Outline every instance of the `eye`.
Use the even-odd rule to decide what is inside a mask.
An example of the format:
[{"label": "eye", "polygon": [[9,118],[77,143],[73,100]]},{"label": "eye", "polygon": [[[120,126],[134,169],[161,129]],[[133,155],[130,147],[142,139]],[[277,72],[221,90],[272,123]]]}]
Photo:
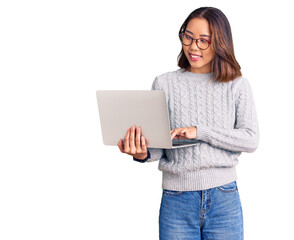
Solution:
[{"label": "eye", "polygon": [[207,40],[206,39],[202,39],[201,37],[200,42],[203,43],[207,43]]},{"label": "eye", "polygon": [[192,37],[186,34],[185,33],[185,37],[190,40],[192,40]]}]

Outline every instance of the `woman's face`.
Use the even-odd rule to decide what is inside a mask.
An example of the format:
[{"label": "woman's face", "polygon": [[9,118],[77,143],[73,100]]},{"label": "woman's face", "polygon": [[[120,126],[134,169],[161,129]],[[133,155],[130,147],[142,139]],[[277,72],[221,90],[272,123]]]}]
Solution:
[{"label": "woman's face", "polygon": [[[206,50],[200,50],[196,44],[196,41],[194,40],[190,46],[188,46],[182,45],[184,53],[188,60],[190,64],[190,71],[196,73],[208,73],[212,71],[212,65],[211,63],[214,56],[214,51],[211,43],[209,46]],[[195,39],[204,38],[205,39],[211,41],[211,34],[209,29],[209,25],[206,19],[200,18],[195,18],[190,20],[186,28],[185,33],[186,34],[187,34]],[[193,58],[191,54],[195,56]]]}]

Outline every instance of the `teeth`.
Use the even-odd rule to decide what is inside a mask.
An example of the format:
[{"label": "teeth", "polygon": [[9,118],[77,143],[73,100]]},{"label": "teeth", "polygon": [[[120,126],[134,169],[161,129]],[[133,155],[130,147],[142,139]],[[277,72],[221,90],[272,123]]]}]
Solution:
[{"label": "teeth", "polygon": [[190,54],[191,56],[195,58],[200,57],[202,56],[199,56]]}]

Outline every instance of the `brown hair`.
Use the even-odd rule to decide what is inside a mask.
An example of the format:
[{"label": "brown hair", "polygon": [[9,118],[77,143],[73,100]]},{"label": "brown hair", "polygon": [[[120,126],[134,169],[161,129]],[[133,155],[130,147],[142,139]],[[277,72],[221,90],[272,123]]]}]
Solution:
[{"label": "brown hair", "polygon": [[[222,11],[216,8],[212,7],[202,7],[193,11],[187,18],[182,25],[180,29],[179,34],[184,32],[190,20],[194,18],[203,18],[207,20],[209,24],[210,31],[212,36],[211,41],[212,46],[215,51],[214,59],[213,57],[212,61],[212,70],[215,76],[215,81],[226,82],[233,80],[242,75],[241,68],[236,59],[234,53],[233,43],[231,29],[230,25],[228,20]],[[188,71],[190,65],[188,60],[182,48],[180,53],[178,56],[178,67],[186,69],[183,71]]]}]

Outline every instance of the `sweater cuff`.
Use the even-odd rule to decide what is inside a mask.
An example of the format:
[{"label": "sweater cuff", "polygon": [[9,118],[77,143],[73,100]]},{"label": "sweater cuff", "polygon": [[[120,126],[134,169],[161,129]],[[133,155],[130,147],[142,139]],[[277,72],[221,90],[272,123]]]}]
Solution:
[{"label": "sweater cuff", "polygon": [[195,126],[197,127],[196,138],[197,140],[201,140],[205,142],[208,142],[210,137],[209,130],[210,129],[203,125],[197,125],[199,126]]},{"label": "sweater cuff", "polygon": [[147,157],[144,159],[137,159],[133,157],[133,160],[138,162],[145,163],[150,157],[150,153],[148,149],[147,150]]}]

